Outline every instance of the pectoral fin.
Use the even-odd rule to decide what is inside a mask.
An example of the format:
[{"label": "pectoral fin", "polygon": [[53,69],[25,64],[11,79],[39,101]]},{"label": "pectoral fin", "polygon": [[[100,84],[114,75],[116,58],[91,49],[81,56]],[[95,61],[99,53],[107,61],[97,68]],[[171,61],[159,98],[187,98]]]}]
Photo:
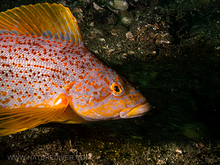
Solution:
[{"label": "pectoral fin", "polygon": [[59,117],[52,121],[50,122],[55,122],[69,124],[77,124],[89,122],[85,120],[81,117],[80,117],[69,105],[66,109]]},{"label": "pectoral fin", "polygon": [[37,107],[33,107],[15,108],[11,109],[5,108],[0,107],[0,136],[3,136],[11,134],[29,129],[38,126],[38,125],[47,123],[52,121],[61,115],[65,110],[69,103],[69,101],[67,97],[63,94],[61,94],[55,99],[54,104],[52,107],[43,107],[45,108]]}]

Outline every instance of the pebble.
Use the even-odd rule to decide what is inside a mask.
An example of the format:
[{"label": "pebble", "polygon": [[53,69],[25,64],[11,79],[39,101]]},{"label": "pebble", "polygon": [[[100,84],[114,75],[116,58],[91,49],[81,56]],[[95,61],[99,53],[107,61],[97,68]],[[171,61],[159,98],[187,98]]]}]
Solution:
[{"label": "pebble", "polygon": [[99,10],[105,10],[103,8],[98,5],[94,2],[93,1],[93,5],[94,9]]},{"label": "pebble", "polygon": [[120,11],[117,13],[120,19],[122,24],[126,25],[130,25],[132,22],[134,18],[133,19],[133,14],[131,12],[127,11]]},{"label": "pebble", "polygon": [[182,151],[178,149],[176,149],[176,151],[177,153],[182,154]]},{"label": "pebble", "polygon": [[135,53],[135,52],[131,50],[129,51],[128,52],[129,55],[134,55]]},{"label": "pebble", "polygon": [[126,11],[128,9],[129,5],[126,1],[120,0],[115,0],[107,2],[107,5],[111,8],[117,10]]},{"label": "pebble", "polygon": [[88,159],[91,159],[93,155],[92,153],[88,153]]},{"label": "pebble", "polygon": [[103,38],[99,38],[99,41],[104,42],[105,42],[105,39]]},{"label": "pebble", "polygon": [[134,40],[134,37],[131,31],[130,31],[126,33],[126,38],[130,40]]},{"label": "pebble", "polygon": [[83,12],[81,8],[79,8],[75,7],[72,12],[75,13],[82,13]]}]

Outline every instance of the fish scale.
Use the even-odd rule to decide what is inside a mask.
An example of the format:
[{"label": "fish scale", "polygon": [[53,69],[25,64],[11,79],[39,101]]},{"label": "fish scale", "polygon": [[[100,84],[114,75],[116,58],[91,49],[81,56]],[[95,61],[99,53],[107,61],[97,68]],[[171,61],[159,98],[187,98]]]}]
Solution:
[{"label": "fish scale", "polygon": [[82,123],[92,121],[135,117],[140,116],[149,110],[149,105],[139,90],[135,89],[126,79],[118,74],[88,50],[83,44],[78,25],[68,8],[60,4],[52,4],[44,3],[42,4],[30,5],[17,8],[0,13],[0,113],[0,136],[11,134],[31,128],[50,122],[73,123]]},{"label": "fish scale", "polygon": [[[100,70],[102,69],[96,67],[95,61],[100,61],[94,56],[84,47],[64,42],[51,41],[41,37],[28,37],[3,34],[0,39],[4,44],[0,44],[1,50],[0,55],[1,59],[0,62],[2,67],[1,76],[1,86],[9,86],[5,97],[10,98],[2,107],[9,107],[14,104],[14,107],[39,105],[41,103],[45,100],[56,98],[59,93],[62,92],[64,87],[71,82],[77,80],[81,81],[87,77],[88,73],[85,69],[84,65],[88,68],[90,72]],[[17,91],[9,92],[10,90],[17,89],[24,92],[20,93]],[[88,76],[88,80],[91,81],[94,76]],[[75,56],[72,56],[73,52]]]}]

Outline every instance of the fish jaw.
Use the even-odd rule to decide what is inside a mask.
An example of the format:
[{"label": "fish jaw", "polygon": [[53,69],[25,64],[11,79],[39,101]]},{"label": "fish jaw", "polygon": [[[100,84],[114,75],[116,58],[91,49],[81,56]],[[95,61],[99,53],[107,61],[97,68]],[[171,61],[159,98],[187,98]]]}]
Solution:
[{"label": "fish jaw", "polygon": [[120,118],[131,118],[143,116],[144,114],[150,110],[150,106],[149,103],[142,103],[144,104],[140,104],[135,107],[131,109],[127,109],[127,108],[120,112],[119,114]]}]

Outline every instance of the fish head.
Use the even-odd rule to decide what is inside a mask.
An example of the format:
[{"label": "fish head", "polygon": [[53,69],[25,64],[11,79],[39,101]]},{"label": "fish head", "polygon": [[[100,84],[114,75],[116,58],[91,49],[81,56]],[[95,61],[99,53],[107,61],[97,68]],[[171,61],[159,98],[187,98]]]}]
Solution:
[{"label": "fish head", "polygon": [[74,95],[72,95],[70,100],[70,104],[73,110],[79,115],[87,121],[108,120],[112,119],[129,118],[138,117],[143,115],[150,110],[150,106],[145,98],[138,89],[135,89],[125,78],[121,77],[115,73],[111,76],[109,75],[101,79],[97,77],[93,79],[94,80],[89,82],[87,81],[83,82],[82,81],[77,93],[73,91]]},{"label": "fish head", "polygon": [[111,110],[116,111],[114,110],[118,111],[116,117],[115,115],[115,119],[120,118],[131,118],[138,117],[143,115],[148,111],[150,110],[150,106],[146,99],[141,93],[138,89],[134,88],[129,81],[122,77],[116,77],[118,78],[113,78],[111,83],[110,86],[111,93],[109,97],[109,102],[108,100],[107,104]]}]

